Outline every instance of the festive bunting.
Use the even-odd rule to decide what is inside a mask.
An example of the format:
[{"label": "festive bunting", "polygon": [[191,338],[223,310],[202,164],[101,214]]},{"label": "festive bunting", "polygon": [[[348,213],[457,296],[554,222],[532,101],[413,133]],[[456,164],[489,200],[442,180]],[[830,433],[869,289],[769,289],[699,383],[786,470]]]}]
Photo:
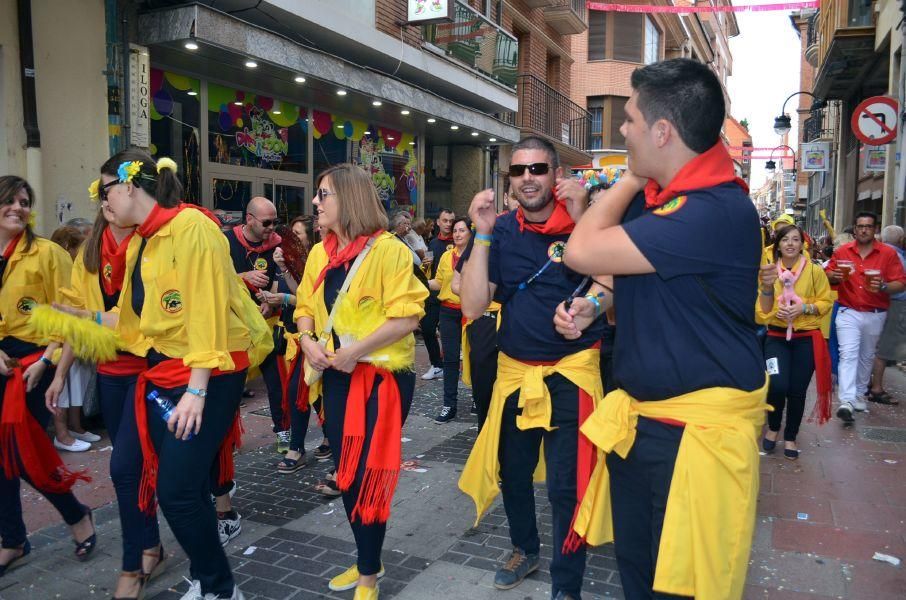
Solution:
[{"label": "festive bunting", "polygon": [[677,14],[731,12],[760,12],[797,10],[809,8],[819,8],[820,0],[807,0],[803,1],[754,5],[685,6],[665,5],[610,4],[587,1],[587,8],[591,10],[611,12],[644,13],[648,14],[659,13]]}]

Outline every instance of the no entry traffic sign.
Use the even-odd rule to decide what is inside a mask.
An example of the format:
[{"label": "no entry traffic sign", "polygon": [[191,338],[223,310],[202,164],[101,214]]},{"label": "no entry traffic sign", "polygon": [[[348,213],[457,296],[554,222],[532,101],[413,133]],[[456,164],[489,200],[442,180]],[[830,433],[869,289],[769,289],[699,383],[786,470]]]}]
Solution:
[{"label": "no entry traffic sign", "polygon": [[898,104],[895,99],[884,96],[875,96],[865,100],[858,105],[852,114],[851,125],[856,137],[864,143],[870,145],[883,145],[891,142],[897,137],[898,113]]}]

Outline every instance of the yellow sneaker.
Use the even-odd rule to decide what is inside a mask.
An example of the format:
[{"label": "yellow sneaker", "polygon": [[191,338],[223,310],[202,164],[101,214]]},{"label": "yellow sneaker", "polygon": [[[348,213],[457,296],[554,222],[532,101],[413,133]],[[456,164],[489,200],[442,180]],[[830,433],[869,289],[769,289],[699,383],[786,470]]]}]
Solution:
[{"label": "yellow sneaker", "polygon": [[[344,572],[331,579],[329,583],[329,588],[333,591],[346,591],[357,587],[359,578],[359,572],[355,564]],[[382,563],[381,568],[377,575],[378,579],[384,577],[385,571]],[[375,594],[374,598],[378,597]]]},{"label": "yellow sneaker", "polygon": [[377,585],[373,588],[362,586],[356,586],[355,591],[354,600],[378,600],[379,596],[378,586]]}]

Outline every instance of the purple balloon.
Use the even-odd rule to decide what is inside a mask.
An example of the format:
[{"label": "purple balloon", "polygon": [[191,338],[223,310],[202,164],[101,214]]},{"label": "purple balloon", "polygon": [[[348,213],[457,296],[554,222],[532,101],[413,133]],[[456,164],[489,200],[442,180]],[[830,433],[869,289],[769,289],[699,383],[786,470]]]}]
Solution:
[{"label": "purple balloon", "polygon": [[167,90],[163,88],[154,93],[153,100],[155,109],[161,116],[169,116],[173,111],[173,99]]},{"label": "purple balloon", "polygon": [[222,131],[227,131],[232,129],[233,120],[228,112],[222,111],[219,115],[219,124]]}]

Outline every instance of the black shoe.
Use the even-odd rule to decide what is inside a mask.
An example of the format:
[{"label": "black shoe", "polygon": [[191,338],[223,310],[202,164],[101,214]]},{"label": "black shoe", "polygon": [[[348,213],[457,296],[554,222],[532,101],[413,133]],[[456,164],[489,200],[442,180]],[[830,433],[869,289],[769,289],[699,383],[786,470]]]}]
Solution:
[{"label": "black shoe", "polygon": [[435,423],[446,423],[452,420],[456,417],[456,409],[452,407],[444,406],[439,414],[435,419]]},{"label": "black shoe", "polygon": [[770,454],[775,450],[776,444],[776,440],[772,441],[764,437],[762,443],[762,445],[764,452]]},{"label": "black shoe", "polygon": [[471,404],[470,410],[470,414],[473,415],[477,415],[478,413],[477,405],[476,404],[474,400]]},{"label": "black shoe", "polygon": [[836,413],[836,416],[840,419],[846,424],[854,423],[853,410],[851,404],[847,402],[841,404]]},{"label": "black shoe", "polygon": [[248,389],[244,389],[242,395],[243,398],[251,398],[255,397],[255,392],[252,390]]}]

